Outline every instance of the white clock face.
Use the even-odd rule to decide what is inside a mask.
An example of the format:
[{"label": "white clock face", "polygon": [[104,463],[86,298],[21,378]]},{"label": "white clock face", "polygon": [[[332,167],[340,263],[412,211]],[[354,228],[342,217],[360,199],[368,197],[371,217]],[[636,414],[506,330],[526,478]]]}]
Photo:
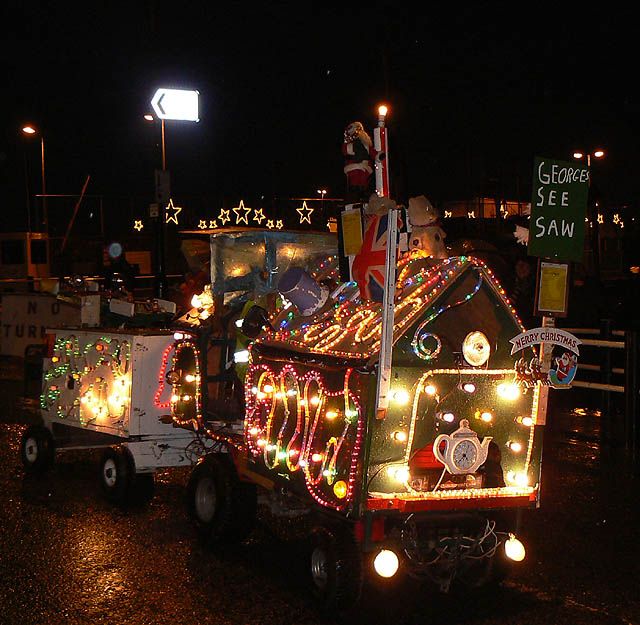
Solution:
[{"label": "white clock face", "polygon": [[467,470],[476,462],[477,456],[477,450],[475,445],[470,440],[463,440],[456,444],[452,451],[452,460],[454,465],[460,470]]}]

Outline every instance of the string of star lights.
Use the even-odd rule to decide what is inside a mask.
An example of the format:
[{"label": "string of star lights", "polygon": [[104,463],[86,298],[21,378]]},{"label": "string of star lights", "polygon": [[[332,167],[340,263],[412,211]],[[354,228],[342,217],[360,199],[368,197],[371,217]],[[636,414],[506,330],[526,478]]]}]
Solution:
[{"label": "string of star lights", "polygon": [[279,473],[286,471],[292,476],[302,474],[308,493],[321,505],[337,510],[344,510],[353,498],[357,475],[357,460],[361,451],[364,426],[361,407],[356,395],[350,388],[353,369],[334,375],[342,377],[342,386],[336,390],[330,389],[324,376],[317,370],[309,370],[301,374],[289,363],[277,370],[266,364],[253,364],[248,369],[245,384],[246,415],[245,420],[245,437],[250,453],[256,458],[261,457],[266,467]]},{"label": "string of star lights", "polygon": [[131,375],[130,366],[131,346],[128,341],[102,336],[81,346],[80,341],[76,335],[58,336],[55,342],[50,365],[43,377],[43,391],[40,397],[41,408],[48,411],[54,410],[57,417],[77,422],[84,426],[92,423],[99,425],[124,428],[130,399]]}]

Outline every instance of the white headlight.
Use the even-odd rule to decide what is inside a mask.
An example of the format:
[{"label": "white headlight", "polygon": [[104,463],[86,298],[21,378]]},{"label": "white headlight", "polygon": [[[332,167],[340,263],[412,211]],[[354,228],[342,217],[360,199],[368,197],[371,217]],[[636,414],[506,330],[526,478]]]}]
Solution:
[{"label": "white headlight", "polygon": [[512,533],[509,538],[505,543],[505,553],[507,557],[514,561],[519,562],[524,560],[526,553],[525,548],[522,542],[516,538]]},{"label": "white headlight", "polygon": [[468,334],[463,341],[462,349],[463,355],[468,364],[475,367],[483,366],[488,361],[490,353],[490,345],[486,335],[479,331],[475,331]]},{"label": "white headlight", "polygon": [[399,566],[399,560],[397,555],[391,550],[383,549],[376,556],[374,560],[374,569],[381,577],[390,578],[397,573]]}]

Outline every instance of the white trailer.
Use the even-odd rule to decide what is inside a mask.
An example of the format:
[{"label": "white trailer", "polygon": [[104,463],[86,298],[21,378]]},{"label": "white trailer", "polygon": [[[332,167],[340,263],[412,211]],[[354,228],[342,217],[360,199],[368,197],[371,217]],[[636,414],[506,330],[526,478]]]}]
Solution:
[{"label": "white trailer", "polygon": [[102,487],[108,498],[117,503],[131,503],[152,497],[155,471],[160,468],[192,465],[204,453],[204,444],[195,432],[174,426],[171,417],[172,385],[165,380],[176,359],[174,332],[169,330],[82,328],[49,329],[53,340],[44,363],[40,406],[43,424],[29,427],[22,436],[21,455],[26,472],[39,473],[52,466],[56,452],[78,449],[104,448],[100,469]]}]

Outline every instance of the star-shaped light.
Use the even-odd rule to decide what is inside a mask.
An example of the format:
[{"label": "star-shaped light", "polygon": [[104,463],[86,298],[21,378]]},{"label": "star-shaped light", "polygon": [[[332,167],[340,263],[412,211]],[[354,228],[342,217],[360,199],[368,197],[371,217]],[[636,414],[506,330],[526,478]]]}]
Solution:
[{"label": "star-shaped light", "polygon": [[264,219],[266,219],[266,217],[263,212],[262,208],[258,209],[255,209],[254,212],[253,220],[261,224]]},{"label": "star-shaped light", "polygon": [[238,207],[234,207],[233,210],[236,215],[236,224],[242,223],[249,224],[248,217],[252,210],[251,208],[245,207],[243,199],[241,200]]},{"label": "star-shaped light", "polygon": [[620,218],[619,214],[615,213],[613,217],[613,222],[614,224],[618,224],[620,222]]},{"label": "star-shaped light", "polygon": [[205,220],[199,220],[198,227],[200,229],[207,229],[207,221]]},{"label": "star-shaped light", "polygon": [[602,224],[604,223],[604,219],[603,214],[599,213],[598,212],[597,219],[598,224]]},{"label": "star-shaped light", "polygon": [[139,232],[143,229],[144,226],[142,220],[135,220],[133,228]]},{"label": "star-shaped light", "polygon": [[209,227],[210,229],[214,229],[218,227],[217,221],[215,220],[210,220],[209,223]]},{"label": "star-shaped light", "polygon": [[272,219],[268,219],[266,223],[267,228],[272,229],[274,228],[274,222]]},{"label": "star-shaped light", "polygon": [[[219,213],[218,218],[224,226],[227,222],[231,220],[230,215],[230,210],[228,209],[221,208],[220,215]],[[241,204],[242,206],[242,201]]]},{"label": "star-shaped light", "polygon": [[283,220],[280,219],[276,221],[276,228],[278,229],[282,229],[283,227]]},{"label": "star-shaped light", "polygon": [[306,199],[302,206],[296,209],[300,216],[300,224],[304,223],[305,221],[309,224],[311,224],[311,215],[315,209],[307,207]]},{"label": "star-shaped light", "polygon": [[[166,207],[165,212],[165,223],[172,221],[178,226],[178,220],[177,215],[182,211],[182,207],[177,207],[173,204],[173,200],[170,198],[169,203]],[[173,214],[169,215],[170,211]]]}]

